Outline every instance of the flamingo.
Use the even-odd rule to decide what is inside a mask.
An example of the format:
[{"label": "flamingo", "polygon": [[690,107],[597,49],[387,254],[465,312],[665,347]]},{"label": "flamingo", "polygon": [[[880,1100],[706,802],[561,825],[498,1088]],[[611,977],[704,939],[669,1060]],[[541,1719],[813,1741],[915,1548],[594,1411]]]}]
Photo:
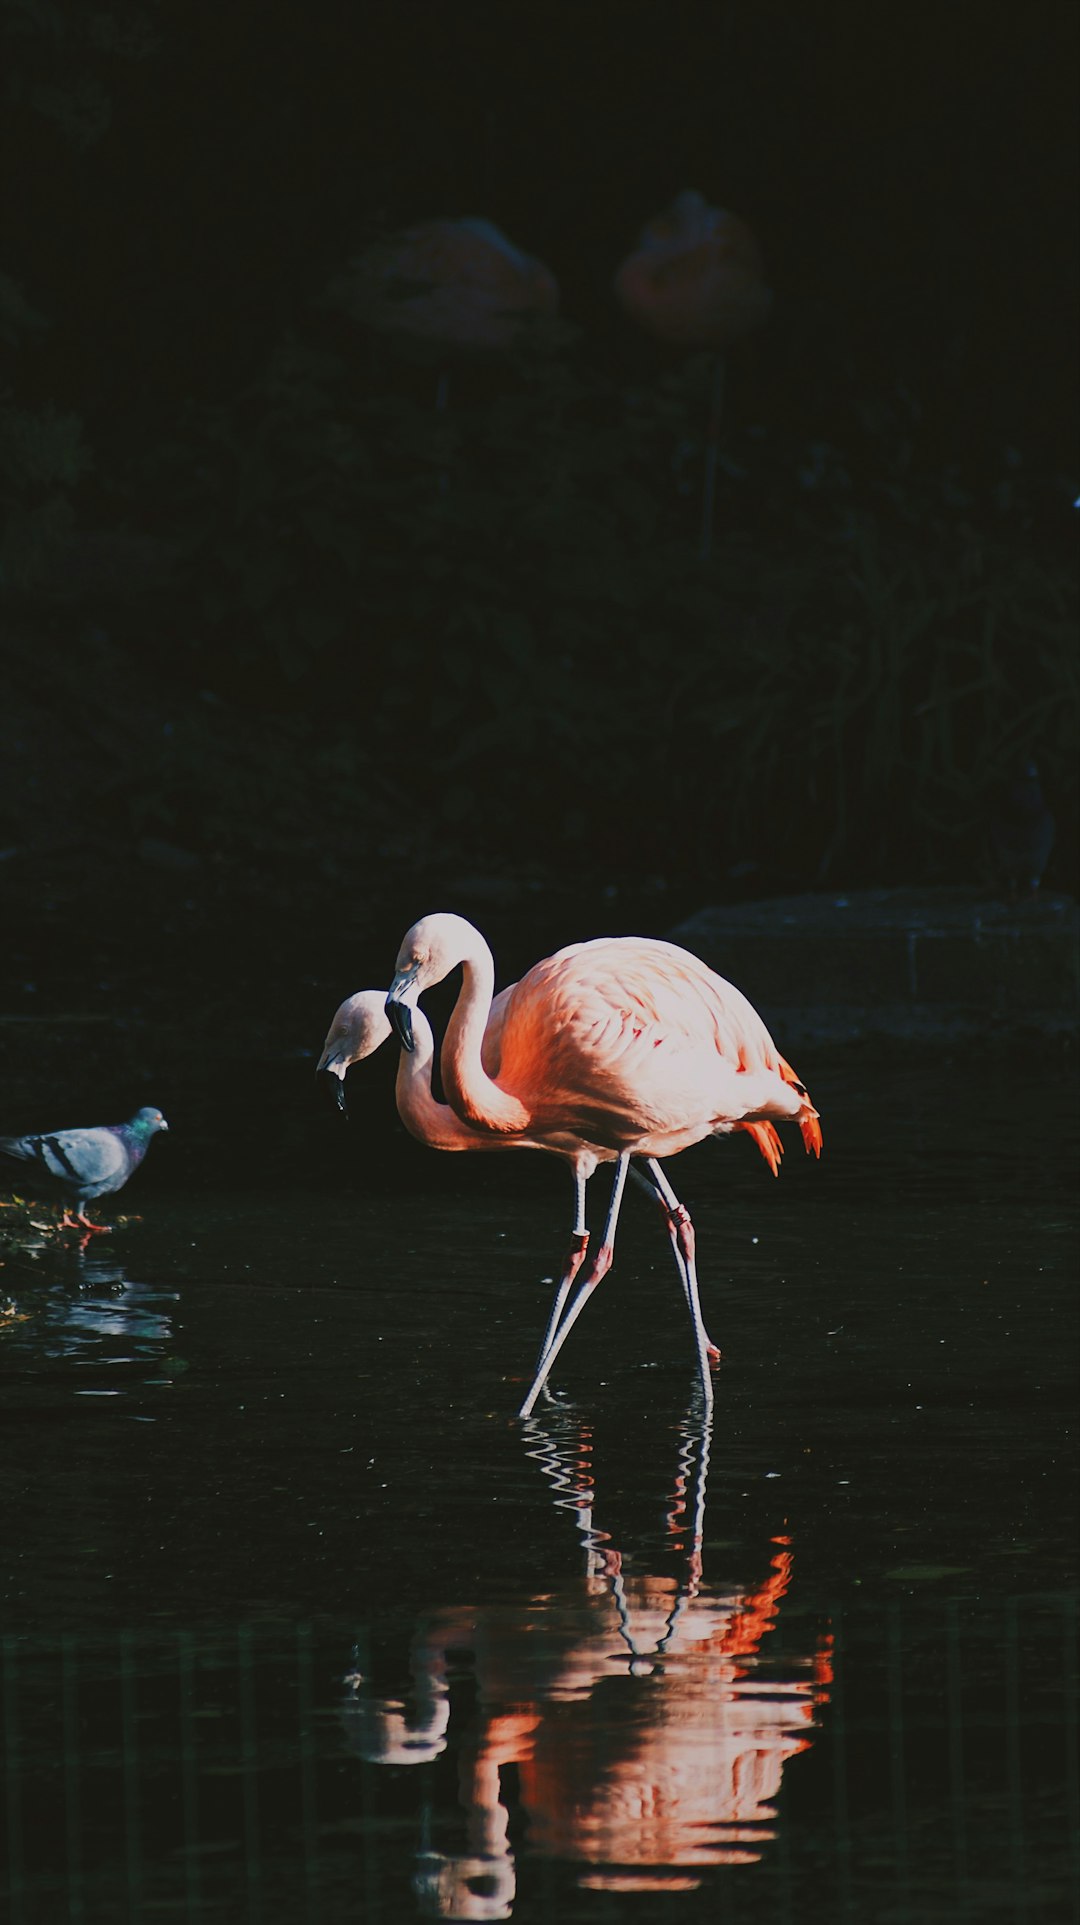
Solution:
[{"label": "flamingo", "polygon": [[[707,1137],[783,1119],[798,1122],[807,1151],[820,1156],[821,1126],[805,1089],[743,994],[680,946],[644,937],[603,938],[567,947],[536,965],[501,998],[496,1046],[485,1051],[494,982],[493,956],[481,933],[461,916],[437,912],[414,923],[402,942],[385,1008],[406,1051],[413,1047],[417,997],[461,964],[464,978],[442,1045],[441,1068],[449,1102],[463,1123],[490,1136],[541,1146],[567,1158],[575,1180],[577,1264],[572,1256],[559,1287],[535,1376],[519,1415],[529,1416],[574,1323],[611,1265],[616,1226],[631,1155],[640,1156],[666,1206],[692,1320],[704,1401],[711,1408],[710,1343],[702,1323],[692,1222],[657,1161]],[[585,1253],[584,1194],[586,1182],[600,1161],[615,1161],[616,1169],[602,1242],[569,1308],[563,1306]],[[754,1132],[775,1173],[776,1145]]]},{"label": "flamingo", "polygon": [[713,358],[709,421],[707,430],[700,555],[705,560],[710,552],[720,423],[724,392],[726,347],[765,322],[772,306],[772,293],[766,285],[760,249],[750,227],[728,211],[710,206],[699,192],[690,190],[679,193],[669,207],[649,220],[615,276],[614,291],[625,312],[648,333],[678,348],[711,350]]},{"label": "flamingo", "polygon": [[[574,1149],[526,1135],[509,1136],[477,1129],[464,1122],[450,1105],[436,1101],[432,1088],[434,1038],[429,1021],[410,992],[410,1045],[401,1050],[395,1092],[399,1115],[412,1135],[429,1147],[447,1151],[541,1149],[566,1158],[575,1182],[575,1220],[568,1253],[537,1358],[542,1361],[588,1246],[589,1235],[585,1220],[585,1185],[599,1161],[617,1161],[616,1152],[583,1148]],[[338,1079],[337,1103],[345,1109],[344,1080],[350,1066],[368,1058],[391,1036],[391,1023],[386,1014],[387,991],[362,989],[345,1000],[334,1015],[316,1069]],[[651,1179],[632,1166],[628,1172],[659,1206],[665,1219],[688,1308],[692,1294],[680,1237],[679,1206],[666,1182]],[[503,1013],[515,985],[511,985],[494,999],[483,1039],[482,1058],[488,1070],[498,1071]],[[780,1140],[770,1122],[736,1125],[749,1131],[776,1175],[782,1151]],[[705,1334],[710,1357],[718,1360],[720,1352]]]},{"label": "flamingo", "polygon": [[348,287],[350,308],[358,320],[377,331],[413,336],[459,350],[490,351],[508,347],[528,324],[557,313],[559,292],[553,272],[542,262],[519,249],[489,220],[471,218],[427,220],[371,245],[357,260]]},{"label": "flamingo", "polygon": [[[430,219],[376,241],[358,257],[337,290],[337,298],[358,322],[376,332],[433,344],[444,361],[437,376],[435,403],[437,413],[446,413],[450,399],[449,359],[497,354],[510,348],[530,329],[553,318],[558,312],[560,288],[548,265],[519,249],[499,228],[485,218]],[[439,475],[439,493],[446,493],[450,480],[445,468]]]},{"label": "flamingo", "polygon": [[665,210],[648,221],[615,276],[616,297],[625,310],[646,331],[680,348],[722,349],[764,323],[771,309],[772,296],[764,281],[761,252],[749,226],[728,211],[710,206],[699,192],[683,190]]}]

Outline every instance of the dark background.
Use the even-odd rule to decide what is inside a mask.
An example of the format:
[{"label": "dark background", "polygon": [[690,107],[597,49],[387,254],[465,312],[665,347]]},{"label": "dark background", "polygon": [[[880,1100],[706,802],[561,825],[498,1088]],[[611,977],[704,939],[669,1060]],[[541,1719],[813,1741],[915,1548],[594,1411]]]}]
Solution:
[{"label": "dark background", "polygon": [[[189,1626],[332,1609],[354,1626],[390,1600],[402,1638],[429,1599],[555,1593],[571,1533],[507,1425],[569,1203],[549,1158],[433,1157],[392,1124],[393,1049],[351,1073],[348,1128],[311,1072],[336,1002],[388,977],[399,933],[424,910],[462,910],[490,937],[503,982],[559,943],[605,932],[662,933],[702,902],[901,883],[987,890],[987,813],[1021,757],[1036,754],[1058,829],[1046,890],[1076,887],[1076,1],[503,5],[1,0],[5,222],[0,247],[0,706],[0,1049],[4,1131],[110,1120],[159,1102],[172,1126],[85,1255],[23,1221],[0,1253],[14,1387],[6,1623],[64,1635],[62,1679],[19,1662],[26,1816],[65,1807],[68,1854],[82,1808],[96,1823],[86,1868],[131,1847],[135,1678],[92,1700],[78,1637],[115,1624]],[[919,1892],[949,1891],[964,1851],[980,1897],[1007,1894],[1005,1855],[1034,1915],[1061,1868],[1059,1624],[1015,1590],[1056,1592],[1074,1573],[1066,1285],[1067,1052],[1024,1035],[1006,1052],[992,1023],[959,1059],[948,1042],[798,1048],[827,1136],[821,1164],[791,1152],[775,1192],[748,1142],[714,1176],[691,1150],[683,1171],[727,1351],[722,1438],[711,1469],[709,1582],[753,1574],[780,1524],[797,1546],[793,1641],[840,1596],[849,1637],[822,1739],[786,1785],[780,1845],[801,1908],[835,1915],[823,1822],[850,1743],[841,1868],[894,1899],[890,1812],[906,1812]],[[448,361],[363,332],[348,309],[349,264],[374,240],[418,219],[487,216],[559,277],[562,327],[498,358]],[[775,300],[769,324],[730,351],[712,549],[698,552],[710,360],[647,341],[616,309],[611,279],[645,221],[685,187],[744,217],[759,239]],[[598,1518],[643,1557],[688,1359],[674,1319],[660,1376],[628,1379],[654,1349],[634,1264],[668,1264],[661,1231],[628,1202],[618,1346],[601,1316],[567,1354],[600,1440]],[[256,1791],[248,1733],[260,1732],[263,1835],[288,1796],[283,1850],[299,1809],[276,1742],[293,1684],[264,1669],[253,1724],[218,1722],[212,1798],[238,1840]],[[136,1680],[146,1866],[179,1878],[188,1781],[148,1779],[165,1668]],[[324,1818],[359,1795],[324,1720]],[[354,1911],[369,1831],[342,1828],[334,1846]],[[404,1883],[403,1784],[390,1795],[386,1875]],[[329,1706],[346,1649],[336,1632],[321,1674]],[[969,1798],[948,1817],[962,1737]],[[161,1417],[133,1451],[132,1415]],[[428,1000],[441,1029],[454,984]],[[927,1632],[909,1594],[930,1585]]]},{"label": "dark background", "polygon": [[[1018,759],[1035,752],[1059,827],[1047,885],[1071,887],[1075,868],[1076,8],[1068,4],[877,7],[765,4],[557,7],[88,5],[30,0],[5,12],[4,445],[7,751],[0,786],[0,838],[25,878],[132,902],[152,869],[186,889],[271,890],[287,905],[380,886],[405,869],[437,890],[476,876],[504,892],[570,884],[600,912],[603,889],[693,901],[826,885],[983,879],[986,812]],[[420,218],[489,217],[559,277],[562,328],[507,355],[458,361],[365,332],[348,313],[348,266],[373,239]],[[775,297],[770,323],[730,353],[712,553],[697,552],[710,358],[650,342],[615,307],[610,281],[645,219],[691,185],[752,225]]]}]

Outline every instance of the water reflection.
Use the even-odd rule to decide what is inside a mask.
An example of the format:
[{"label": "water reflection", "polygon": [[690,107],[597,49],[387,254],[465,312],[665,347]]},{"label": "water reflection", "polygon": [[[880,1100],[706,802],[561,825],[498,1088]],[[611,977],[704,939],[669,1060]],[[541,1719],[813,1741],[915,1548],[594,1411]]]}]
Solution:
[{"label": "water reflection", "polygon": [[30,1348],[36,1356],[109,1366],[142,1363],[159,1358],[172,1341],[178,1291],[130,1279],[125,1265],[99,1248],[83,1246],[49,1254],[56,1259],[13,1295],[10,1338],[13,1349]]},{"label": "water reflection", "polygon": [[[666,1537],[678,1575],[634,1569],[597,1524],[590,1427],[562,1408],[526,1426],[527,1449],[543,1473],[558,1507],[571,1511],[584,1554],[582,1575],[559,1590],[508,1606],[435,1610],[417,1623],[410,1650],[412,1686],[408,1701],[377,1696],[360,1669],[349,1675],[343,1716],[351,1750],[380,1765],[431,1764],[453,1743],[458,1759],[458,1797],[465,1814],[467,1851],[453,1856],[424,1849],[418,1856],[414,1884],[428,1914],[465,1921],[511,1917],[517,1884],[504,1772],[515,1767],[518,1802],[527,1819],[529,1850],[577,1865],[579,1885],[604,1891],[693,1890],[709,1867],[756,1863],[774,1836],[775,1801],[787,1761],[809,1747],[832,1679],[828,1637],[797,1655],[769,1650],[794,1573],[795,1549],[787,1536],[763,1544],[760,1574],[747,1584],[723,1589],[708,1583],[701,1566],[711,1426],[689,1415],[680,1430],[677,1468],[666,1514]],[[475,1685],[475,1712],[460,1736],[452,1723],[452,1699],[465,1662]]]}]

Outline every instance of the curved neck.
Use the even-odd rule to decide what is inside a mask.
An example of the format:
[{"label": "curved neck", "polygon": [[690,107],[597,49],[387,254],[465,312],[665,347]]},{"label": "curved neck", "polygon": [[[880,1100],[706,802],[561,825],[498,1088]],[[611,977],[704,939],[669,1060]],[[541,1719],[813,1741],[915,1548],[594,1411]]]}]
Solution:
[{"label": "curved neck", "polygon": [[444,1037],[441,1058],[443,1083],[456,1115],[478,1128],[500,1134],[516,1134],[527,1129],[531,1118],[527,1108],[488,1076],[482,1065],[482,1044],[490,1012],[494,983],[494,965],[490,950],[478,932],[472,931],[473,941],[456,960],[463,964],[463,982]]},{"label": "curved neck", "polygon": [[413,1006],[414,1049],[410,1052],[403,1049],[400,1054],[395,1089],[398,1111],[404,1124],[413,1136],[430,1147],[451,1151],[484,1147],[484,1140],[468,1127],[449,1105],[437,1102],[432,1091],[432,1070],[434,1054],[434,1040],[430,1023],[421,1010]]}]

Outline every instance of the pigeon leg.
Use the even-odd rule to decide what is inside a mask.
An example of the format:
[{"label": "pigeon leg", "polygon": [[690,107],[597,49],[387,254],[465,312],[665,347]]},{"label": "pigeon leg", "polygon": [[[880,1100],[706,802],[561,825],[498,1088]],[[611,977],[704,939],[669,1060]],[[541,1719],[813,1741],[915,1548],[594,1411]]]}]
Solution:
[{"label": "pigeon leg", "polygon": [[81,1208],[74,1217],[66,1207],[58,1227],[63,1228],[78,1229],[86,1235],[110,1233],[111,1226],[98,1224],[89,1219]]}]

